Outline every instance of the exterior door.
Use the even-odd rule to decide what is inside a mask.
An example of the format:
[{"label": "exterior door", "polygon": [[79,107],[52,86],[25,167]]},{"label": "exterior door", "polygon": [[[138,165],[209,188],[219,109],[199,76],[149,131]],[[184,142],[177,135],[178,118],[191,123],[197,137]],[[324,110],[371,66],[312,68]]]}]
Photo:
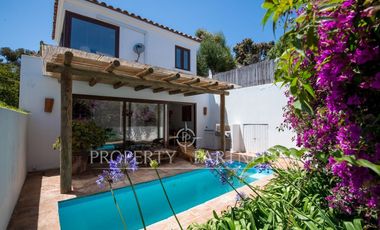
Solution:
[{"label": "exterior door", "polygon": [[245,149],[247,153],[256,153],[265,151],[268,147],[268,124],[243,124],[243,137]]}]

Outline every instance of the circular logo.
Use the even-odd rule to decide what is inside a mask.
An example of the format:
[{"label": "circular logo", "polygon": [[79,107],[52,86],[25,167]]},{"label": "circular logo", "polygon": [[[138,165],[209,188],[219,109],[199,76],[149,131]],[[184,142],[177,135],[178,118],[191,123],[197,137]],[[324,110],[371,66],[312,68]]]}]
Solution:
[{"label": "circular logo", "polygon": [[176,138],[177,144],[183,147],[189,147],[193,145],[196,139],[195,132],[190,129],[186,127],[181,129],[177,132]]}]

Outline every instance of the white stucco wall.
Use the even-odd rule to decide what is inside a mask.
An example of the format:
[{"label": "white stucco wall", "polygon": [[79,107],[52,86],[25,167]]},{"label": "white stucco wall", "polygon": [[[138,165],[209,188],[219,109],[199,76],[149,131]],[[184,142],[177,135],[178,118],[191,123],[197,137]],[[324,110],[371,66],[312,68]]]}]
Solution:
[{"label": "white stucco wall", "polygon": [[[196,74],[196,54],[199,47],[200,43],[182,36],[123,14],[82,0],[67,0],[63,1],[60,1],[59,11],[58,12],[56,30],[61,32],[62,28],[64,16],[64,10],[70,11],[79,14],[118,26],[120,29],[120,35],[119,54],[120,58],[131,61],[135,61],[138,55],[133,52],[133,46],[137,43],[143,43],[145,46],[145,53],[140,57],[139,62],[156,66],[188,73]],[[190,54],[191,58],[190,63],[191,68],[190,71],[181,70],[175,68],[175,45],[181,46],[190,49]],[[56,38],[57,44],[60,39],[60,32],[56,33]]]},{"label": "white stucco wall", "polygon": [[[268,147],[270,147],[278,144],[293,148],[294,144],[291,139],[294,134],[290,131],[279,132],[277,129],[283,121],[283,113],[282,108],[286,105],[287,99],[284,94],[284,90],[273,84],[266,84],[264,85],[254,86],[231,90],[229,96],[226,96],[226,122],[231,126],[235,124],[240,125],[240,130],[243,134],[243,124],[268,124]],[[219,96],[214,96],[217,106],[219,106]],[[244,150],[241,145],[239,150]],[[243,144],[243,140],[239,140],[241,144]]]},{"label": "white stucco wall", "polygon": [[6,109],[0,108],[0,164],[0,208],[1,212],[0,217],[0,229],[6,229],[14,208],[16,204],[26,176],[26,140],[27,118],[27,114],[24,114]]},{"label": "white stucco wall", "polygon": [[[24,109],[30,112],[28,126],[28,142],[27,165],[28,171],[41,170],[59,167],[59,152],[52,150],[52,145],[60,133],[60,83],[55,79],[42,75],[42,59],[38,57],[24,56],[23,55],[21,62],[20,91],[20,108]],[[206,94],[196,96],[186,97],[182,95],[169,95],[168,92],[157,93],[153,93],[151,89],[136,91],[132,88],[126,87],[122,87],[116,90],[111,85],[97,84],[92,88],[85,82],[73,81],[73,94],[79,94],[103,96],[141,99],[197,103],[197,136],[204,137],[204,130],[215,125],[213,118],[216,115],[211,110],[207,115],[203,115],[203,107],[208,107],[213,97]],[[54,104],[52,113],[44,113],[44,102],[45,98],[54,98]],[[197,141],[198,147],[202,147],[207,140],[201,139]]]}]

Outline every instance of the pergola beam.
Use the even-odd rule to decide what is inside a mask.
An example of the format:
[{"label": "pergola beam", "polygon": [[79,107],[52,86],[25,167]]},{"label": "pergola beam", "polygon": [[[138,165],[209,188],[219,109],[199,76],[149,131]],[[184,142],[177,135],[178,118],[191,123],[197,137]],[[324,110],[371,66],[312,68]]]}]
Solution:
[{"label": "pergola beam", "polygon": [[180,74],[178,73],[174,74],[173,74],[167,77],[160,79],[163,81],[169,82],[172,81],[176,80],[180,78]]},{"label": "pergola beam", "polygon": [[220,85],[219,84],[217,81],[216,82],[212,82],[207,85],[207,88],[211,88],[212,87]]},{"label": "pergola beam", "polygon": [[95,78],[91,78],[91,80],[89,82],[89,86],[93,87],[93,86],[97,84],[97,79]]},{"label": "pergola beam", "polygon": [[153,93],[157,93],[169,90],[171,89],[165,88],[159,87],[161,88],[157,88],[153,89]]},{"label": "pergola beam", "polygon": [[194,92],[187,92],[189,93],[184,93],[184,94],[185,97],[189,96],[193,96],[202,94],[204,93]]},{"label": "pergola beam", "polygon": [[221,90],[229,90],[234,88],[234,85],[221,85],[223,86],[218,86],[214,88],[215,87],[209,87],[210,89]]},{"label": "pergola beam", "polygon": [[135,91],[139,91],[144,89],[151,88],[151,86],[141,85],[139,85],[134,88]]},{"label": "pergola beam", "polygon": [[66,51],[64,57],[64,64],[65,68],[61,73],[61,132],[60,136],[61,140],[60,163],[60,193],[67,193],[71,191],[72,175],[72,74],[70,68],[71,63],[73,58],[73,52]]},{"label": "pergola beam", "polygon": [[67,50],[64,54],[64,65],[66,66],[70,66],[72,62],[73,58],[73,56],[74,56],[72,52],[68,51]]},{"label": "pergola beam", "polygon": [[169,90],[169,95],[173,95],[177,94],[186,93],[184,91],[180,90],[171,90],[170,92]]},{"label": "pergola beam", "polygon": [[195,84],[200,82],[200,78],[196,78],[194,79],[193,79],[182,82],[180,83],[190,85]]},{"label": "pergola beam", "polygon": [[117,89],[121,87],[126,85],[127,84],[120,81],[113,84],[113,86],[114,89]]},{"label": "pergola beam", "polygon": [[142,79],[147,76],[153,73],[154,72],[153,68],[149,67],[151,68],[148,68],[136,74],[136,77],[142,78]]},{"label": "pergola beam", "polygon": [[[195,85],[189,85],[183,84],[176,82],[170,82],[154,79],[143,79],[133,76],[126,74],[121,73],[121,71],[114,72],[110,73],[98,70],[84,66],[76,65],[71,65],[70,69],[74,77],[75,76],[80,76],[80,79],[74,79],[76,80],[89,81],[88,77],[96,77],[100,83],[99,79],[103,79],[107,80],[112,79],[123,82],[132,83],[132,85],[140,85],[149,86],[155,88],[161,88],[179,89],[185,91],[197,92],[201,93],[222,94],[229,94],[228,92],[221,90],[214,90]],[[61,64],[54,63],[48,62],[46,65],[46,71],[54,73],[60,73],[64,70],[65,66]]]},{"label": "pergola beam", "polygon": [[105,71],[109,72],[109,73],[113,72],[114,69],[120,66],[120,61],[116,60],[115,60],[111,62],[110,62],[105,69]]}]

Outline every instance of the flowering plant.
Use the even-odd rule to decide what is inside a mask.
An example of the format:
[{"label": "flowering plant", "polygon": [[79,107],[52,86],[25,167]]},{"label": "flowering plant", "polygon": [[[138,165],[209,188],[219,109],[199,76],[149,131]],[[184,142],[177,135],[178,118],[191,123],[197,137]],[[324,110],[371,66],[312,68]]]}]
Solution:
[{"label": "flowering plant", "polygon": [[[282,47],[284,51],[277,60],[277,68],[275,76],[277,81],[289,86],[288,97],[288,104],[285,110],[285,126],[296,131],[296,139],[297,145],[309,148],[311,155],[305,167],[310,170],[314,164],[323,165],[320,170],[329,169],[339,180],[333,190],[333,195],[326,197],[331,207],[348,215],[361,214],[370,222],[379,218],[380,182],[378,170],[380,161],[380,42],[380,24],[379,3],[375,1],[347,0],[337,0],[331,1],[315,0],[313,1],[297,1],[293,4],[286,1],[265,1],[263,6],[268,10],[264,21],[272,16],[275,23],[282,15],[285,20],[285,28],[286,32],[280,41],[286,41]],[[348,161],[344,156],[352,156],[353,161]]]},{"label": "flowering plant", "polygon": [[113,184],[119,181],[123,181],[126,176],[133,192],[137,206],[138,206],[139,213],[142,223],[144,229],[146,229],[146,226],[142,211],[139,200],[132,181],[129,175],[129,172],[135,172],[138,168],[138,164],[136,158],[132,152],[126,151],[124,155],[122,154],[117,156],[116,160],[112,159],[109,163],[109,168],[103,171],[98,177],[96,181],[99,187],[103,188],[106,186],[108,186],[114,201],[115,207],[116,207],[120,217],[123,224],[124,229],[127,229],[127,225],[114,193],[113,190]]}]

